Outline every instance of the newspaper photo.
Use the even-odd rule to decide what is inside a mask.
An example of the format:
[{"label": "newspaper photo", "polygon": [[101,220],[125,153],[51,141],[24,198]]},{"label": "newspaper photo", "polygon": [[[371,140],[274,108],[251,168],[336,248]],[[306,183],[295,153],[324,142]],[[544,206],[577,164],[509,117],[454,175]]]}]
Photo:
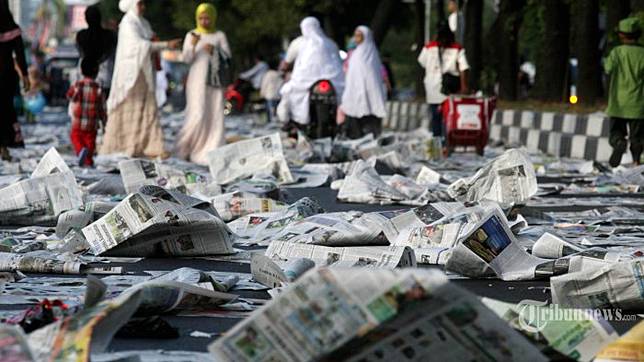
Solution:
[{"label": "newspaper photo", "polygon": [[102,218],[81,230],[90,246],[91,251],[96,255],[102,254],[114,256],[152,256],[156,255],[193,256],[223,254],[230,254],[234,252],[232,246],[233,234],[223,221],[204,210],[184,206],[180,203],[138,192],[130,195]]},{"label": "newspaper photo", "polygon": [[308,272],[268,304],[237,325],[228,333],[209,346],[209,350],[218,361],[236,361],[278,360],[283,361],[340,360],[360,361],[380,359],[394,361],[412,359],[461,360],[546,361],[545,357],[526,340],[468,293],[449,283],[444,276],[437,272],[406,269],[393,271],[379,269],[375,270],[332,268],[317,268]]},{"label": "newspaper photo", "polygon": [[271,288],[275,288],[283,286],[296,280],[306,272],[316,266],[313,260],[306,258],[290,258],[289,260],[273,259],[259,253],[253,253],[251,260],[251,273],[254,280],[262,284]]},{"label": "newspaper photo", "polygon": [[219,184],[228,184],[240,179],[247,178],[260,174],[273,176],[279,184],[286,184],[294,182],[282,150],[282,145],[279,133],[275,133],[270,135],[233,143],[218,148],[212,151],[208,155],[210,172],[215,182]]},{"label": "newspaper photo", "polygon": [[212,205],[217,211],[220,217],[223,221],[228,222],[249,214],[260,213],[267,213],[281,211],[286,209],[288,205],[282,202],[267,198],[258,197],[248,193],[239,191],[220,195],[215,197],[211,201]]},{"label": "newspaper photo", "polygon": [[130,159],[120,161],[118,165],[125,189],[128,194],[136,192],[141,186],[148,185],[153,185],[171,189],[179,189],[189,194],[193,192],[203,192],[207,187],[208,181],[206,176],[190,171],[185,171],[157,162],[140,159]]}]

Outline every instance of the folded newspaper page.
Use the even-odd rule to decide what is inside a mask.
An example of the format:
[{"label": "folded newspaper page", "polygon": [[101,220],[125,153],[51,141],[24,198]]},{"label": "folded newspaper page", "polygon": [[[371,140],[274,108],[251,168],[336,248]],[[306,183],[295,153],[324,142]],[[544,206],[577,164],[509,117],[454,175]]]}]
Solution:
[{"label": "folded newspaper page", "polygon": [[506,218],[499,210],[495,209],[487,214],[466,236],[462,238],[458,246],[453,249],[446,265],[448,270],[467,276],[481,276],[476,273],[483,269],[480,264],[472,264],[472,256],[476,256],[492,269],[501,280],[529,280],[548,277],[568,272],[568,264],[565,259],[551,261],[530,255],[518,244],[508,226]]},{"label": "folded newspaper page", "polygon": [[[526,300],[522,301],[518,304],[508,303],[488,298],[482,298],[482,302],[515,329],[538,343],[545,341],[547,346],[572,359],[585,362],[591,361],[602,348],[618,338],[618,334],[604,318],[588,311],[580,309],[556,309],[548,307],[545,302]],[[543,348],[543,353],[547,352],[547,348]],[[575,316],[568,318],[563,316]]]},{"label": "folded newspaper page", "polygon": [[60,173],[73,172],[65,162],[56,149],[52,147],[44,154],[37,166],[32,173],[30,177],[31,178],[43,177],[55,173]]},{"label": "folded newspaper page", "polygon": [[28,343],[26,336],[20,327],[6,324],[0,324],[0,360],[8,362],[35,362],[34,356]]},{"label": "folded newspaper page", "polygon": [[267,244],[273,237],[293,222],[317,214],[324,212],[318,202],[309,198],[302,198],[294,203],[284,210],[267,213],[256,213],[247,215],[239,218],[227,224],[234,233],[239,236],[246,239],[250,242]]},{"label": "folded newspaper page", "polygon": [[306,272],[316,266],[313,260],[306,258],[292,258],[288,260],[276,259],[272,259],[264,255],[257,253],[253,253],[251,259],[251,273],[254,280],[262,284],[271,288],[275,288],[283,286],[296,280]]},{"label": "folded newspaper page", "polygon": [[544,233],[535,243],[532,248],[532,255],[543,258],[547,258],[556,259],[579,252],[584,250],[585,248],[576,245],[554,235],[550,233]]},{"label": "folded newspaper page", "polygon": [[295,243],[301,243],[331,246],[389,245],[382,226],[382,218],[376,213],[364,213],[356,211],[316,214],[300,220],[292,221],[270,239]]},{"label": "folded newspaper page", "polygon": [[211,200],[212,205],[217,211],[223,221],[228,222],[246,215],[256,213],[265,213],[281,211],[286,209],[288,205],[282,202],[267,198],[258,197],[248,193],[238,191],[220,195],[215,197]]},{"label": "folded newspaper page", "polygon": [[402,246],[366,246],[344,247],[329,247],[317,245],[304,244],[275,240],[269,246],[265,253],[265,255],[274,260],[290,260],[294,258],[306,258],[315,262],[316,266],[368,267],[393,269],[399,267],[416,267],[415,255],[411,248]]},{"label": "folded newspaper page", "polygon": [[294,181],[283,153],[281,140],[278,132],[271,135],[260,137],[249,140],[237,142],[223,146],[212,151],[208,155],[210,172],[215,182],[219,184],[228,184],[241,179],[250,177],[258,174],[273,175],[279,184],[288,184]]},{"label": "folded newspaper page", "polygon": [[157,162],[139,159],[130,159],[120,161],[118,165],[126,192],[131,193],[136,192],[141,186],[148,185],[153,185],[171,189],[178,189],[188,194],[199,193],[207,195],[211,193],[208,189],[208,180],[206,176],[190,171],[186,171],[167,165]]},{"label": "folded newspaper page", "polygon": [[402,193],[386,183],[380,176],[374,168],[366,162],[359,160],[356,164],[351,173],[346,176],[338,192],[337,198],[342,202],[388,204],[402,201],[408,198]]},{"label": "folded newspaper page", "polygon": [[620,361],[644,361],[644,321],[640,321],[636,326],[631,329],[625,334],[615,341],[604,347],[596,356],[595,361],[597,362]]},{"label": "folded newspaper page", "polygon": [[450,283],[438,272],[407,269],[397,270],[367,270],[360,268],[317,268],[307,273],[286,289],[268,304],[237,325],[225,335],[209,346],[209,350],[219,361],[247,361],[266,360],[289,361],[340,360],[356,361],[371,360],[422,360],[430,358],[437,360],[524,361],[546,361],[545,357],[525,339],[470,294]]},{"label": "folded newspaper page", "polygon": [[0,252],[0,271],[19,271],[25,273],[52,274],[80,274],[86,265],[79,261],[75,261],[59,260],[56,255],[51,254],[47,257],[41,253],[29,253],[21,254]]},{"label": "folded newspaper page", "polygon": [[619,308],[635,310],[644,310],[644,258],[639,259],[606,265],[597,268],[584,270],[551,278],[550,281],[553,304],[557,304],[563,307],[582,308]]},{"label": "folded newspaper page", "polygon": [[496,201],[504,208],[517,204],[523,204],[538,191],[537,181],[532,162],[524,150],[516,149],[511,149],[484,166],[471,177],[457,180],[448,187],[448,194],[459,201],[478,201],[485,200]]},{"label": "folded newspaper page", "polygon": [[153,256],[157,255],[194,256],[221,254],[230,254],[234,252],[232,246],[233,234],[223,221],[207,211],[183,205],[170,194],[164,194],[165,198],[147,195],[141,191],[130,195],[99,220],[82,229],[82,232],[90,246],[91,251],[96,255],[102,254],[114,256]]}]

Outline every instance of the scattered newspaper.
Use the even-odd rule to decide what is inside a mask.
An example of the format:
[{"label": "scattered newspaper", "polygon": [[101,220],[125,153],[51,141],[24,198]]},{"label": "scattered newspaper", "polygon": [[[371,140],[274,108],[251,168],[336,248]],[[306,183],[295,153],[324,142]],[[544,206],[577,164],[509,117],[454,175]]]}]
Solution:
[{"label": "scattered newspaper", "polygon": [[585,248],[576,245],[550,233],[544,233],[535,243],[532,248],[532,255],[542,258],[546,258],[555,259],[574,254],[583,251]]},{"label": "scattered newspaper", "polygon": [[[516,330],[534,340],[535,344],[545,340],[547,346],[572,359],[585,362],[591,361],[600,350],[618,337],[617,333],[607,321],[597,314],[582,310],[561,309],[556,311],[548,307],[545,302],[531,301],[523,301],[517,304],[503,302],[488,298],[482,298],[483,303]],[[566,316],[574,316],[578,318],[562,318]],[[542,352],[546,353],[548,348],[543,348]]]},{"label": "scattered newspaper", "polygon": [[22,180],[0,189],[0,224],[21,225],[55,225],[58,216],[65,211],[80,207],[83,203],[82,193],[76,182],[74,175],[56,150],[52,147],[43,157],[29,179]]},{"label": "scattered newspaper", "polygon": [[272,259],[264,255],[257,253],[253,253],[251,260],[251,273],[254,280],[262,284],[271,288],[277,288],[283,286],[296,280],[306,272],[316,266],[313,260],[306,258],[291,258],[288,260],[280,260]]},{"label": "scattered newspaper", "polygon": [[644,310],[644,258],[634,260],[603,265],[597,268],[588,269],[551,278],[550,283],[553,303],[563,307],[580,308],[619,308],[635,310]]},{"label": "scattered newspaper", "polygon": [[96,255],[103,254],[114,256],[151,256],[156,255],[195,256],[233,253],[232,242],[234,235],[222,220],[208,212],[194,207],[185,206],[170,193],[159,193],[155,197],[142,192],[138,192],[130,195],[103,217],[81,230],[90,246],[91,251]]},{"label": "scattered newspaper", "polygon": [[416,267],[416,262],[415,255],[411,248],[402,246],[365,246],[343,247],[331,247],[316,245],[294,243],[276,240],[272,242],[264,254],[273,260],[290,260],[294,258],[306,258],[314,261],[317,266],[352,267],[360,267],[383,268],[391,269],[399,267]]},{"label": "scattered newspaper", "polygon": [[644,321],[640,321],[636,326],[631,329],[625,334],[615,341],[604,347],[597,355],[594,362],[625,361],[640,361],[644,360]]},{"label": "scattered newspaper", "polygon": [[[506,218],[498,208],[487,214],[459,243],[453,250],[446,265],[448,270],[467,276],[477,277],[479,272],[486,269],[485,266],[489,266],[501,280],[529,280],[548,277],[568,272],[568,264],[566,259],[550,260],[538,258],[527,253],[517,242],[509,227]],[[476,262],[474,256],[481,260]],[[479,261],[483,261],[484,267]]]},{"label": "scattered newspaper", "polygon": [[478,170],[473,176],[455,181],[448,188],[449,195],[460,201],[478,201],[485,200],[496,201],[504,208],[517,204],[523,204],[538,191],[537,181],[532,162],[524,150],[510,149]]},{"label": "scattered newspaper", "polygon": [[279,133],[234,143],[223,146],[212,151],[208,155],[210,172],[215,182],[219,184],[228,184],[238,180],[260,174],[270,175],[275,177],[279,184],[286,184],[294,182],[282,150],[282,145]]},{"label": "scattered newspaper", "polygon": [[289,223],[279,232],[273,236],[270,240],[286,241],[294,243],[301,243],[331,246],[353,246],[376,245],[389,245],[382,226],[382,218],[376,213],[364,213],[355,211],[342,212],[319,214]]},{"label": "scattered newspaper", "polygon": [[356,164],[351,173],[347,174],[338,192],[337,199],[343,202],[364,203],[389,204],[399,202],[407,199],[407,196],[386,183],[369,163],[360,160]]},{"label": "scattered newspaper", "polygon": [[422,166],[416,178],[416,182],[420,185],[431,185],[440,183],[441,175],[437,172],[425,166]]},{"label": "scattered newspaper", "polygon": [[209,346],[209,350],[218,361],[234,361],[278,360],[283,361],[338,360],[358,361],[379,359],[392,361],[413,359],[466,360],[546,361],[545,357],[531,344],[468,293],[448,282],[444,276],[437,272],[406,269],[392,271],[380,269],[375,270],[332,268],[317,268],[310,271],[287,288],[266,306],[235,326],[232,330]]},{"label": "scattered newspaper", "polygon": [[31,255],[31,253],[24,254],[20,254],[0,252],[0,271],[19,271],[25,273],[52,274],[80,274],[84,263],[77,261],[72,261],[60,260],[53,254],[49,257],[44,257],[40,255]]},{"label": "scattered newspaper", "polygon": [[318,202],[309,198],[302,198],[294,203],[284,210],[270,213],[256,213],[247,215],[239,218],[227,224],[235,234],[253,243],[268,243],[275,235],[279,233],[291,223],[304,218],[324,212]]},{"label": "scattered newspaper", "polygon": [[162,163],[148,160],[136,159],[121,160],[118,165],[127,194],[137,192],[141,186],[148,185],[153,185],[171,189],[178,189],[189,194],[198,193],[209,194],[207,177],[191,171],[184,171]]},{"label": "scattered newspaper", "polygon": [[255,195],[239,191],[220,195],[213,198],[211,202],[213,206],[217,211],[223,221],[228,222],[246,215],[256,213],[265,213],[281,211],[289,207],[285,203],[268,198],[256,197]]}]

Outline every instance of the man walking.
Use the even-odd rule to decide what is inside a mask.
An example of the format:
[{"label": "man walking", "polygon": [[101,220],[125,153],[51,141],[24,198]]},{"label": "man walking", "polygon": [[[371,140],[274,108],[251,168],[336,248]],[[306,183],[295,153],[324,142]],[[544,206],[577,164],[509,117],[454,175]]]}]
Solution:
[{"label": "man walking", "polygon": [[610,77],[610,85],[608,103],[606,113],[610,118],[609,142],[613,150],[609,162],[612,167],[616,167],[621,163],[622,155],[626,151],[627,141],[627,136],[630,143],[630,148],[634,163],[639,166],[641,156],[644,146],[644,47],[638,44],[638,40],[641,35],[641,26],[638,18],[631,17],[620,21],[617,31],[622,45],[618,46],[612,50],[604,62],[604,70]]}]

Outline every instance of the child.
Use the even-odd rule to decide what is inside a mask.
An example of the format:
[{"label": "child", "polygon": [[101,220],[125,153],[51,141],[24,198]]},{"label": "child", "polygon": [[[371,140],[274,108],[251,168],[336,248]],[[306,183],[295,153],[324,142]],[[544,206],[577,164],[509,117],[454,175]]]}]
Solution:
[{"label": "child", "polygon": [[267,118],[269,123],[273,122],[276,118],[276,110],[280,97],[279,91],[283,83],[282,74],[275,69],[277,66],[273,62],[269,63],[270,69],[265,73],[261,81],[260,90],[260,96],[265,99],[266,103]]},{"label": "child", "polygon": [[83,78],[72,85],[66,94],[70,102],[70,107],[72,119],[71,133],[70,135],[73,146],[76,153],[79,157],[79,166],[93,166],[93,157],[95,149],[96,136],[99,125],[99,120],[104,127],[106,119],[105,100],[100,85],[95,80],[99,70],[98,62],[85,57],[81,62],[81,70]]},{"label": "child", "polygon": [[[47,91],[48,87],[47,83],[43,80],[38,66],[33,65],[28,68],[28,77],[30,85],[31,85],[29,91],[25,95],[25,99],[30,100],[37,102],[36,98],[40,97],[44,100],[43,92]],[[37,118],[37,113],[32,112],[37,112],[39,113],[44,106],[44,101],[41,105],[38,110],[33,110],[28,107],[25,110],[26,118],[29,123],[35,123]]]}]

